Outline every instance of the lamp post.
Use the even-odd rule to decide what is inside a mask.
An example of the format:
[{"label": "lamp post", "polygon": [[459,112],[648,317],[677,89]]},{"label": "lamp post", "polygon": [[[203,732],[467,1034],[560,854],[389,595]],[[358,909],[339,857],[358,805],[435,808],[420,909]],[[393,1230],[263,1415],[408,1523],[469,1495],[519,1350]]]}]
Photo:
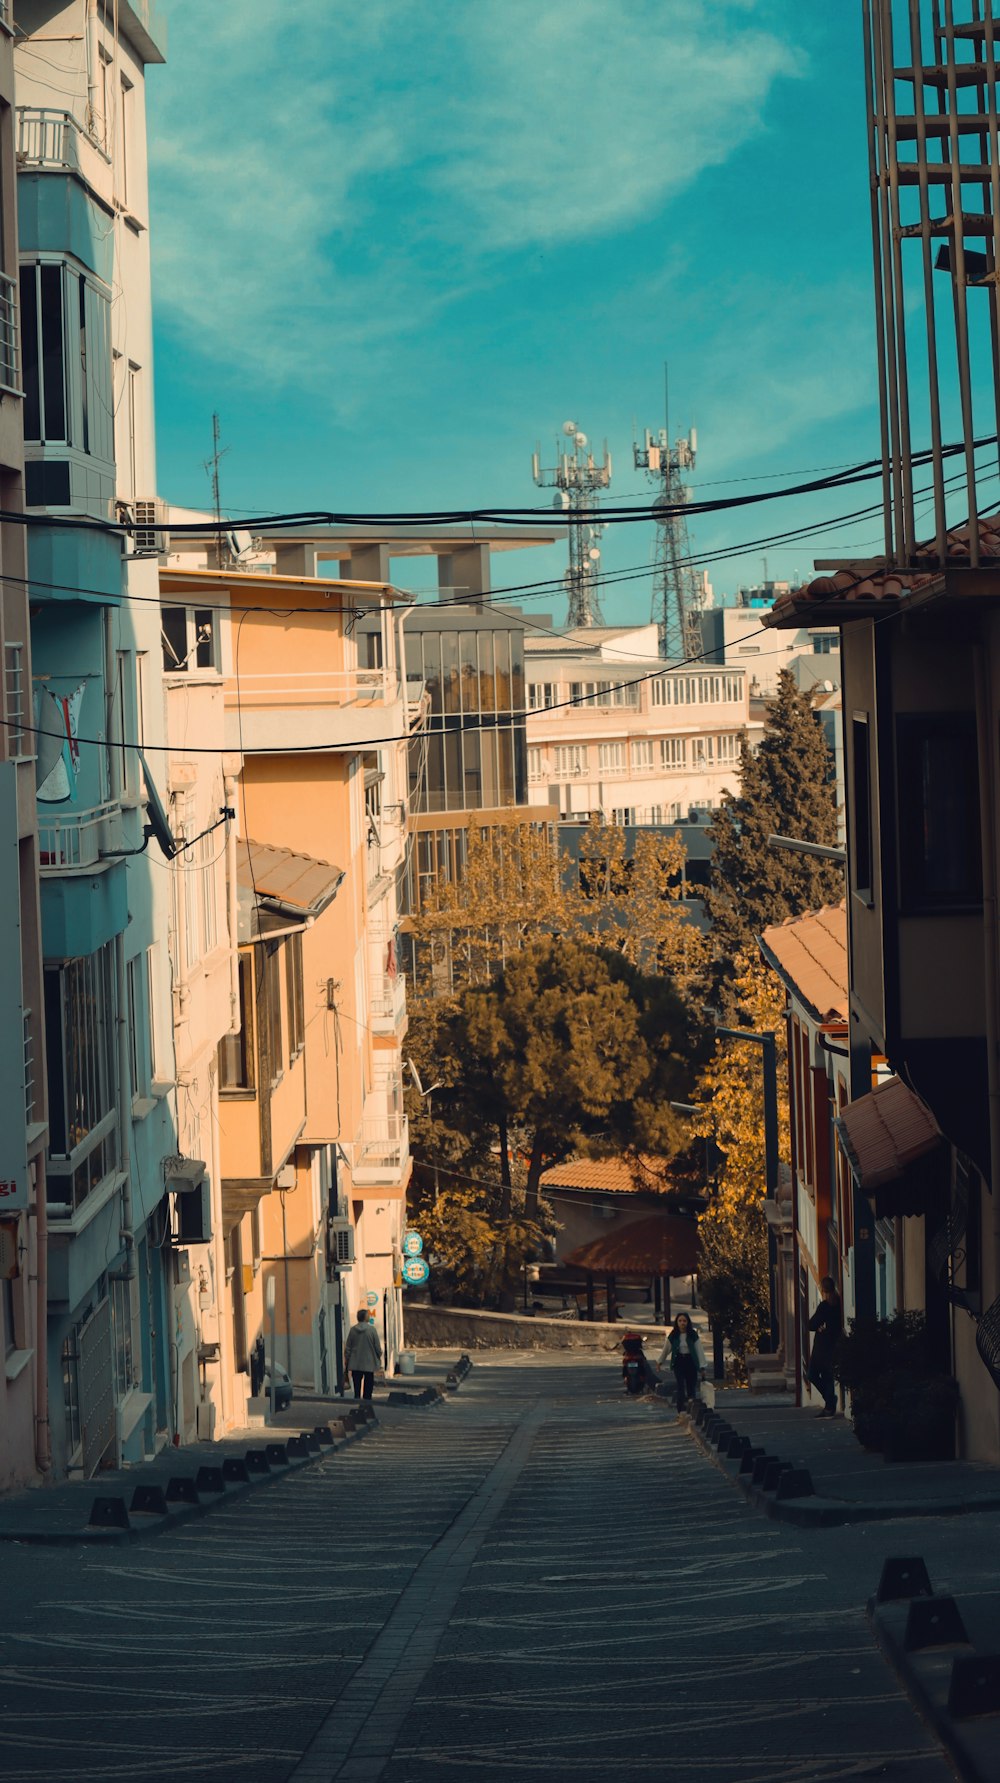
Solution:
[{"label": "lamp post", "polygon": [[[762,1050],[764,1110],[765,1168],[765,1194],[768,1201],[775,1203],[779,1177],[779,1134],[777,1084],[776,1040],[773,1032],[759,1032],[716,1025],[715,1032],[718,1037],[759,1045]],[[776,1285],[777,1248],[773,1225],[768,1221],[768,1256],[770,1341],[773,1352],[778,1348],[779,1330]]]},{"label": "lamp post", "polygon": [[275,1281],[273,1275],[268,1278],[265,1288],[265,1306],[270,1326],[270,1389],[269,1393],[270,1405],[270,1422],[274,1424],[276,1413],[276,1376],[277,1372],[275,1323],[276,1303]]}]

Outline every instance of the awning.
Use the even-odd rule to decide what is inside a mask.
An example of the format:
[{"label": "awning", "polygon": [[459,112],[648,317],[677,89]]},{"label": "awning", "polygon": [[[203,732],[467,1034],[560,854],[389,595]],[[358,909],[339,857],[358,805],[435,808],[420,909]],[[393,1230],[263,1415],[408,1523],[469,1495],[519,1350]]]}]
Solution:
[{"label": "awning", "polygon": [[232,1231],[240,1222],[246,1213],[253,1212],[265,1194],[270,1193],[275,1185],[272,1178],[259,1179],[223,1179],[221,1185],[221,1205],[223,1238],[227,1239]]},{"label": "awning", "polygon": [[896,1078],[846,1106],[835,1123],[838,1138],[859,1187],[871,1200],[878,1218],[927,1213],[947,1188],[947,1143],[930,1108],[902,1079]]},{"label": "awning", "polygon": [[332,901],[344,877],[343,870],[329,863],[304,854],[247,839],[240,839],[237,844],[237,877],[239,942],[244,945],[278,931],[314,919],[324,911]]},{"label": "awning", "polygon": [[698,1267],[699,1240],[696,1221],[676,1215],[655,1214],[583,1244],[562,1260],[565,1264],[595,1274],[625,1274],[653,1276],[692,1274]]}]

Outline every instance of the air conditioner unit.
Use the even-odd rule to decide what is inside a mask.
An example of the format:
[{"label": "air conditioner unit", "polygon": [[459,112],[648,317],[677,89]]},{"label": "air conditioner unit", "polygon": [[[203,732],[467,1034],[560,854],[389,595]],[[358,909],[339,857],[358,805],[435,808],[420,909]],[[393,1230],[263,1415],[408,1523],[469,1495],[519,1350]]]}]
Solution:
[{"label": "air conditioner unit", "polygon": [[135,552],[155,556],[167,555],[170,547],[170,537],[165,528],[169,512],[167,504],[159,499],[136,499],[133,503],[133,547]]},{"label": "air conditioner unit", "polygon": [[176,1202],[177,1226],[175,1242],[180,1246],[186,1246],[210,1243],[212,1238],[211,1196],[210,1183],[208,1177],[202,1177],[199,1185],[191,1191],[178,1195]]},{"label": "air conditioner unit", "polygon": [[331,1219],[328,1224],[328,1261],[331,1268],[347,1268],[352,1266],[355,1260],[355,1230],[349,1218],[338,1216]]}]

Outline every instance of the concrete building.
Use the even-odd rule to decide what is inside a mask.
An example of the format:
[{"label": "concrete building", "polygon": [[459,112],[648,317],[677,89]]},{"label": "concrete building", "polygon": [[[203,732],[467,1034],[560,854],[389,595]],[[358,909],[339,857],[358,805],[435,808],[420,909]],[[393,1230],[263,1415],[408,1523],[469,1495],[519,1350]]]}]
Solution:
[{"label": "concrete building", "polygon": [[[235,813],[229,827],[228,957],[213,975],[211,957],[199,968],[205,1005],[197,1061],[184,1034],[194,1011],[190,974],[174,990],[180,1064],[198,1072],[200,1127],[186,1142],[209,1162],[214,1211],[209,1245],[189,1247],[189,1270],[200,1278],[189,1350],[207,1363],[205,1390],[216,1429],[241,1418],[264,1377],[267,1281],[274,1281],[277,1360],[299,1387],[329,1393],[340,1381],[344,1332],[359,1305],[369,1304],[382,1332],[390,1369],[402,1341],[400,1263],[410,1157],[402,1100],[401,1047],[406,1025],[405,989],[397,961],[400,883],[408,841],[407,747],[424,705],[407,690],[403,650],[404,598],[387,585],[281,573],[275,562],[221,570],[192,560],[215,555],[214,543],[171,553],[187,567],[161,570],[165,658],[193,639],[195,650],[166,676],[184,740],[192,739],[195,702],[211,691],[204,734],[220,750],[214,791],[188,820],[195,835],[221,799]],[[182,873],[175,948],[182,958],[193,891]],[[170,757],[184,773],[182,745]]]},{"label": "concrete building", "polygon": [[528,800],[533,805],[555,808],[563,819],[585,821],[593,812],[628,827],[670,824],[716,807],[724,791],[736,790],[740,755],[745,742],[753,745],[746,670],[657,667],[657,627],[650,624],[638,627],[590,628],[566,635],[530,633],[525,640],[528,717]]},{"label": "concrete building", "polygon": [[[3,672],[0,682],[0,840],[5,920],[0,953],[0,996],[5,1014],[0,1089],[0,1280],[0,1490],[32,1480],[50,1464],[45,1356],[47,1253],[45,1142],[47,1136],[37,835],[31,695],[32,682],[25,526],[6,518],[0,524],[0,638]],[[16,126],[12,15],[7,7],[0,14],[0,511],[15,516],[24,506],[22,353],[17,310]]]},{"label": "concrete building", "polygon": [[163,732],[155,562],[135,560],[136,535],[115,524],[151,514],[155,500],[149,247],[144,106],[145,69],[163,61],[162,34],[147,0],[105,7],[88,0],[17,0],[15,72],[27,506],[36,521],[29,538],[34,692],[49,1113],[47,1177],[50,1412],[55,1471],[92,1473],[104,1462],[138,1459],[174,1434],[177,1391],[170,1342],[171,1260],[165,1241],[170,1211],[163,1161],[176,1153],[167,933],[168,876],[144,838],[144,807],[156,800]]}]

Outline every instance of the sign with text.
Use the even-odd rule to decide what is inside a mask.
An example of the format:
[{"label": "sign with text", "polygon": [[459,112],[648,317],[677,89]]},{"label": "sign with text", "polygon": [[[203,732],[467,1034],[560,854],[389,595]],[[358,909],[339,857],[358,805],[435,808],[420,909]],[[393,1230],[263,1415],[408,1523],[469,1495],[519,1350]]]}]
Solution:
[{"label": "sign with text", "polygon": [[430,1271],[427,1263],[422,1257],[414,1256],[408,1256],[403,1263],[402,1272],[405,1281],[410,1285],[416,1285],[426,1282],[429,1277]]},{"label": "sign with text", "polygon": [[417,1231],[410,1229],[403,1234],[402,1245],[403,1251],[406,1256],[413,1257],[419,1256],[423,1250],[423,1239]]}]

